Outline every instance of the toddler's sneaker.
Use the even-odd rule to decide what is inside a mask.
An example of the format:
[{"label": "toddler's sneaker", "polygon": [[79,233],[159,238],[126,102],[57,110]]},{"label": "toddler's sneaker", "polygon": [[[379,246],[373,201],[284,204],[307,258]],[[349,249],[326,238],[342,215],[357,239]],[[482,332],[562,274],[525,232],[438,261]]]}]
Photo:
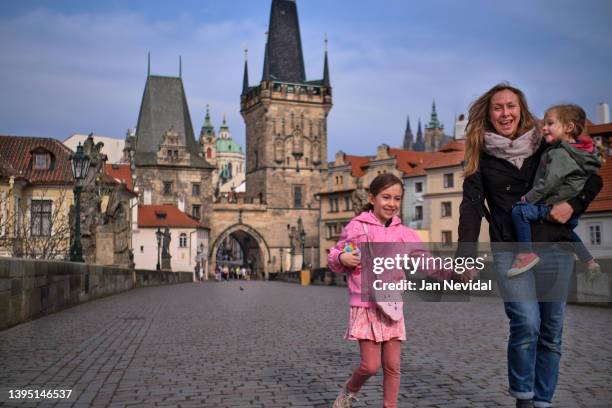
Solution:
[{"label": "toddler's sneaker", "polygon": [[511,269],[507,273],[507,277],[513,277],[523,273],[529,270],[537,264],[540,260],[539,256],[532,252],[530,253],[521,253],[516,256],[513,262]]},{"label": "toddler's sneaker", "polygon": [[352,402],[357,400],[354,393],[348,391],[347,387],[348,379],[341,388],[337,397],[331,408],[351,408]]},{"label": "toddler's sneaker", "polygon": [[588,282],[592,282],[596,280],[601,274],[601,267],[596,261],[592,260],[587,263],[587,272],[586,279]]}]

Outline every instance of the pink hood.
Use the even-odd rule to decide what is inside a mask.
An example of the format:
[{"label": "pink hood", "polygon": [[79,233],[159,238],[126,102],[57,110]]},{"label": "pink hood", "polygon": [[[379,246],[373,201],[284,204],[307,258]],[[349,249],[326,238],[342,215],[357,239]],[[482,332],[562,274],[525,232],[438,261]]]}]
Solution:
[{"label": "pink hood", "polygon": [[[373,302],[365,302],[361,300],[361,269],[359,265],[355,268],[351,269],[344,267],[339,261],[339,256],[342,252],[345,244],[352,243],[359,248],[359,243],[368,241],[373,242],[403,242],[407,243],[416,242],[422,242],[415,231],[401,224],[400,218],[396,216],[393,217],[390,225],[386,228],[376,217],[371,210],[368,212],[364,212],[352,219],[345,227],[336,246],[331,249],[328,258],[328,267],[334,272],[343,273],[347,273],[347,283],[350,299],[350,306],[374,307]],[[367,224],[367,237],[362,224]]]}]

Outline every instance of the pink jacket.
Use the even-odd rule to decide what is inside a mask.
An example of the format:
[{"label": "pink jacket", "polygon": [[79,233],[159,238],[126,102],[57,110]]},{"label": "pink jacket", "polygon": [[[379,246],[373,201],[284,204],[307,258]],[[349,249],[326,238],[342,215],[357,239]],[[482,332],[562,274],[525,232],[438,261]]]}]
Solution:
[{"label": "pink jacket", "polygon": [[[372,242],[422,242],[415,231],[401,224],[401,220],[395,215],[389,227],[385,227],[376,217],[371,210],[368,212],[364,212],[352,219],[345,227],[336,246],[331,249],[328,258],[328,267],[334,272],[347,274],[347,283],[351,306],[357,306],[369,308],[376,305],[372,302],[365,302],[361,300],[361,284],[360,265],[352,269],[345,267],[340,263],[339,258],[346,243],[352,243],[359,247],[359,243],[365,242],[369,239]],[[367,224],[368,236],[366,237],[362,224]]]}]

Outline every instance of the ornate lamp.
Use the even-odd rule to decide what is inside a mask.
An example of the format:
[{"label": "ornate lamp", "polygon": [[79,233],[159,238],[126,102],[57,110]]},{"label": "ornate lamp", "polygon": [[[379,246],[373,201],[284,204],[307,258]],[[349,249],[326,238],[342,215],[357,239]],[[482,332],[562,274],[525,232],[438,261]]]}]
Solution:
[{"label": "ornate lamp", "polygon": [[90,165],[90,159],[83,151],[83,146],[79,143],[76,150],[76,153],[70,156],[72,163],[73,176],[75,180],[74,194],[75,204],[75,232],[73,241],[70,250],[70,260],[74,262],[83,262],[81,239],[80,220],[80,194],[82,190],[82,181],[87,175]]}]

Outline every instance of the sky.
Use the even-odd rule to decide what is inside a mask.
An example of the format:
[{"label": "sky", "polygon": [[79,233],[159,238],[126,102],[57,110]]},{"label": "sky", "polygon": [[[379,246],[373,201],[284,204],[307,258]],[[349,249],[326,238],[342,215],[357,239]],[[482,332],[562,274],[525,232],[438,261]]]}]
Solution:
[{"label": "sky", "polygon": [[[401,146],[408,115],[415,134],[418,119],[428,123],[433,99],[446,133],[452,136],[454,118],[468,109],[469,104],[497,82],[507,81],[525,91],[532,112],[540,117],[548,106],[566,101],[580,104],[594,122],[598,102],[612,103],[612,7],[610,0],[555,0],[498,2],[474,0],[442,0],[420,1],[394,0],[297,0],[307,80],[322,79],[325,35],[329,39],[328,50],[334,105],[328,117],[328,157],[331,161],[337,151],[360,155],[374,155],[378,144]],[[147,52],[151,53],[151,74],[178,76],[180,55],[182,59],[182,77],[197,138],[209,103],[214,125],[219,126],[225,114],[234,139],[244,147],[245,128],[239,112],[245,48],[247,48],[251,87],[261,80],[264,47],[271,0],[188,0],[182,1],[102,0],[3,0],[0,5],[0,134],[54,137],[62,140],[75,133],[88,133],[123,138],[128,128],[135,128],[147,73]]]}]

